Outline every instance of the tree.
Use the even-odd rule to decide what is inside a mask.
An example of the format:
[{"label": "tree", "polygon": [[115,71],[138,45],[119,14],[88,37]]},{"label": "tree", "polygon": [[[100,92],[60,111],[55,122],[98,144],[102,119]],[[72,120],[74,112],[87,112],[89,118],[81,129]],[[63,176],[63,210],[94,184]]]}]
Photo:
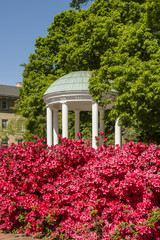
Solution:
[{"label": "tree", "polygon": [[[72,7],[76,9],[80,9],[80,6],[88,3],[90,0],[71,0],[73,1],[70,3],[70,7]],[[91,0],[92,1],[94,0]]]},{"label": "tree", "polygon": [[15,116],[15,117],[10,119],[6,127],[4,128],[0,128],[0,136],[1,140],[6,139],[10,139],[8,138],[12,137],[12,140],[19,142],[17,141],[22,140],[23,140],[24,135],[25,131],[25,123],[26,119],[23,119],[25,118],[19,116]]},{"label": "tree", "polygon": [[[89,2],[91,1],[89,0],[72,0],[70,4],[70,7],[77,9],[78,9],[82,8],[80,7],[88,3]],[[122,0],[125,2],[133,1],[136,2],[143,3],[146,1],[144,0]],[[108,1],[112,1],[110,0],[105,0]],[[94,0],[90,0],[92,1]]]},{"label": "tree", "polygon": [[69,11],[56,16],[54,21],[51,26],[48,30],[49,34],[45,38],[41,37],[37,39],[35,44],[36,48],[35,53],[30,54],[29,60],[29,64],[23,64],[24,69],[23,76],[23,86],[20,92],[19,111],[23,116],[27,118],[26,129],[26,139],[29,140],[33,135],[37,135],[40,137],[45,137],[46,122],[45,117],[46,119],[45,108],[45,104],[42,97],[46,89],[60,76],[66,72],[56,71],[58,70],[55,64],[55,60],[57,53],[59,50],[59,45],[65,40],[64,38],[65,32],[74,19],[74,11]]},{"label": "tree", "polygon": [[[103,93],[107,93],[112,87],[119,93],[113,109],[109,115],[112,121],[116,116],[120,116],[122,122],[125,127],[129,126],[137,130],[139,140],[154,141],[156,142],[159,137],[159,113],[158,106],[159,98],[158,94],[159,90],[159,56],[160,52],[159,47],[159,19],[160,7],[157,0],[148,0],[144,1],[140,0],[109,0],[95,0],[88,10],[79,9],[79,11],[69,10],[55,16],[54,20],[48,30],[48,35],[37,39],[35,44],[36,48],[35,53],[30,55],[28,64],[24,64],[23,85],[20,94],[19,108],[22,115],[28,118],[27,123],[27,137],[28,139],[35,134],[41,137],[45,137],[46,119],[45,106],[42,97],[46,89],[57,79],[63,75],[73,71],[84,70],[89,70],[93,71],[93,75],[90,81],[90,91],[94,98],[99,104],[104,105],[101,97]],[[84,3],[82,0],[77,2]],[[111,102],[110,98],[107,102]]]},{"label": "tree", "polygon": [[108,33],[106,33],[106,25],[103,26],[104,16],[101,16],[101,8],[106,2],[102,0],[102,4],[98,4],[99,18],[96,14],[97,4],[96,9],[75,11],[76,10],[69,10],[57,15],[54,19],[54,21],[48,29],[48,35],[45,37],[37,39],[35,44],[36,48],[35,53],[29,55],[29,64],[22,64],[25,67],[23,75],[23,86],[20,92],[19,110],[22,115],[27,118],[26,129],[27,127],[26,136],[27,141],[34,136],[32,135],[37,135],[40,137],[45,137],[46,121],[45,103],[43,101],[42,97],[46,89],[58,78],[63,75],[73,71],[98,69],[100,66],[100,58],[108,45]]},{"label": "tree", "polygon": [[[146,1],[146,3],[141,5],[139,9],[143,10],[143,20],[141,17],[138,21],[123,25],[117,36],[117,43],[109,48],[102,57],[101,66],[98,70],[93,72],[94,76],[90,79],[90,89],[96,101],[100,101],[103,104],[101,96],[103,92],[107,92],[109,88],[113,88],[119,93],[113,109],[109,114],[112,119],[118,116],[120,116],[122,124],[126,126],[133,126],[139,134],[139,140],[147,142],[153,141],[158,144],[160,135],[160,112],[158,104],[160,98],[158,93],[160,89],[160,79],[159,75],[160,71],[160,66],[159,62],[160,57],[159,34],[160,34],[159,27],[156,22],[157,14],[154,15],[155,18],[149,18],[154,13],[160,12],[160,4],[157,4],[157,1],[152,1],[150,6],[150,1]],[[124,4],[127,8],[132,5],[132,9],[133,9],[133,2]],[[138,2],[134,6],[140,6]],[[108,86],[105,91],[104,85]],[[110,81],[112,78],[112,84]]]},{"label": "tree", "polygon": [[65,61],[60,63],[59,62],[60,56],[65,54],[61,50],[63,44],[68,43],[68,38],[75,23],[78,13],[74,10],[68,10],[70,11],[63,12],[55,17],[54,21],[48,29],[48,35],[45,37],[41,37],[37,39],[35,44],[36,48],[35,53],[30,54],[29,63],[21,65],[25,68],[23,74],[23,86],[20,90],[20,99],[18,105],[20,114],[27,118],[26,125],[26,134],[25,139],[27,140],[32,139],[33,135],[37,135],[40,137],[45,137],[46,131],[46,117],[45,104],[42,97],[46,89],[57,79],[61,76],[69,72],[71,70],[65,68]]}]

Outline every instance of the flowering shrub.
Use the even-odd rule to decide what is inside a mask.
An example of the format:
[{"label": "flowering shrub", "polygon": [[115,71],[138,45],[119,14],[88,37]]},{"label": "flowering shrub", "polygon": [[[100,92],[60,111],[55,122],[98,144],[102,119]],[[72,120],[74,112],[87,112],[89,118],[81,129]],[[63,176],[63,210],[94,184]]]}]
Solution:
[{"label": "flowering shrub", "polygon": [[44,144],[44,140],[37,140],[37,143],[30,142],[17,145],[12,144],[9,148],[0,148],[0,229],[6,230],[23,232],[24,234],[39,237],[46,235],[53,239],[80,240],[91,239],[89,240],[136,239],[160,240],[160,148],[152,144],[148,146],[141,143],[135,145],[132,141],[121,147],[116,147],[103,145],[96,150],[90,147],[90,143],[85,143],[83,139],[75,140],[69,140],[65,138],[61,138],[61,143],[49,148]]}]

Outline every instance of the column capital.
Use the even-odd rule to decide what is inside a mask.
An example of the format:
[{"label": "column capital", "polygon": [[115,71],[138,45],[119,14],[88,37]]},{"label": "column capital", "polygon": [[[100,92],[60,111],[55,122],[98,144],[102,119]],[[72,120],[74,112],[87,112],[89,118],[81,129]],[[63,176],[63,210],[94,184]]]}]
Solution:
[{"label": "column capital", "polygon": [[92,100],[92,104],[98,104],[98,103]]},{"label": "column capital", "polygon": [[99,111],[105,111],[105,109],[104,108],[100,106],[99,109]]},{"label": "column capital", "polygon": [[60,111],[58,109],[53,107],[52,110],[55,111]]},{"label": "column capital", "polygon": [[67,99],[65,98],[60,98],[60,103],[67,103]]}]

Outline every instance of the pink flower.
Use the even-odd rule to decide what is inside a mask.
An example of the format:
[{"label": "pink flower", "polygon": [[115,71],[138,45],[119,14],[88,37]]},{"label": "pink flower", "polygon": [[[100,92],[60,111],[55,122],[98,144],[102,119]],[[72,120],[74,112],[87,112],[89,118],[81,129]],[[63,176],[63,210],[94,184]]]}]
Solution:
[{"label": "pink flower", "polygon": [[35,138],[38,138],[38,136],[36,135],[32,136]]},{"label": "pink flower", "polygon": [[99,140],[99,137],[97,136],[94,137],[96,138],[94,139]]},{"label": "pink flower", "polygon": [[100,131],[100,135],[104,135],[104,134],[103,130],[101,133]]},{"label": "pink flower", "polygon": [[108,147],[104,144],[95,150],[82,139],[78,140],[63,138],[61,143],[48,148],[41,138],[38,142],[26,142],[21,145],[17,145],[13,144],[8,147],[0,147],[0,154],[0,229],[4,229],[12,231],[16,228],[21,232],[33,236],[41,237],[45,235],[49,235],[58,239],[63,234],[66,239],[92,239],[96,240],[100,237],[103,240],[109,240],[113,237],[117,237],[125,239],[135,239],[159,240],[159,224],[158,219],[160,207],[159,203],[160,195],[160,176],[159,172],[160,164],[160,148],[152,144],[148,146],[141,143],[135,144],[132,142],[124,144],[122,148],[115,148],[111,145]]},{"label": "pink flower", "polygon": [[105,138],[104,137],[103,142],[106,142],[107,140],[107,138]]}]

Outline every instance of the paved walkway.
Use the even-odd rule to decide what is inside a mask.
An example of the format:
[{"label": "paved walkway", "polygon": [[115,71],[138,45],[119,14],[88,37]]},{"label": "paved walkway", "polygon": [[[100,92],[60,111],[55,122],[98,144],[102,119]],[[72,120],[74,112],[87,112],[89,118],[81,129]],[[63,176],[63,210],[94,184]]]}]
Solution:
[{"label": "paved walkway", "polygon": [[[22,234],[18,234],[8,233],[3,233],[1,230],[0,233],[0,240],[41,240],[37,238],[35,238],[29,237]],[[43,240],[49,240],[49,238],[42,238],[40,239]]]}]

